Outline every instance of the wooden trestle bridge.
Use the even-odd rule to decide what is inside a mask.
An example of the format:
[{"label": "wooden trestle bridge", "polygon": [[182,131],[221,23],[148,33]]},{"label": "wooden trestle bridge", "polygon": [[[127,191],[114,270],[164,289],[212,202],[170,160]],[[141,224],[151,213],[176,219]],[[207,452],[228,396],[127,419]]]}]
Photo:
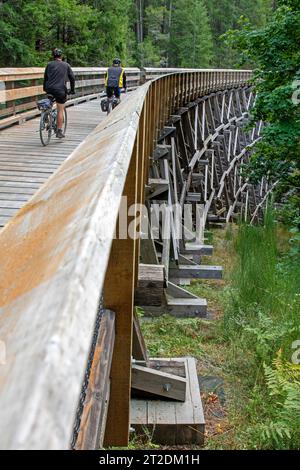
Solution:
[{"label": "wooden trestle bridge", "polygon": [[[105,446],[125,446],[128,442],[130,425],[138,432],[148,425],[159,442],[203,444],[204,421],[194,359],[149,359],[134,309],[138,305],[149,315],[207,316],[207,302],[187,292],[183,286],[196,278],[222,278],[222,267],[201,264],[201,256],[211,254],[214,248],[205,244],[205,225],[218,226],[241,217],[248,221],[260,218],[269,188],[266,181],[253,188],[239,170],[247,162],[253,146],[260,138],[263,123],[259,122],[251,129],[246,126],[255,97],[251,85],[251,71],[214,70],[128,69],[130,92],[107,118],[101,113],[99,99],[104,87],[104,68],[75,68],[77,95],[69,104],[69,131],[64,142],[54,140],[44,149],[39,143],[36,101],[41,94],[42,69],[0,69],[0,226],[0,363],[0,447],[4,449],[96,449]],[[128,226],[134,233],[127,237]],[[124,230],[124,200],[126,205]]]}]

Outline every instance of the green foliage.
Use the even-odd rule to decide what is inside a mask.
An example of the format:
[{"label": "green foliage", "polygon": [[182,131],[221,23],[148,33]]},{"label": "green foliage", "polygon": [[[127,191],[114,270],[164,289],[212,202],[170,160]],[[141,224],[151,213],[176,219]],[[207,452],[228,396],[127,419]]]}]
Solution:
[{"label": "green foliage", "polygon": [[265,377],[269,395],[276,404],[270,411],[270,415],[264,424],[259,424],[250,431],[250,434],[258,430],[259,435],[264,447],[270,447],[278,449],[299,449],[300,445],[300,367],[282,359],[280,352],[277,357],[273,362],[273,366],[264,366]]},{"label": "green foliage", "polygon": [[202,0],[191,0],[187,3],[186,0],[176,0],[174,3],[174,11],[172,17],[172,22],[170,32],[170,65],[175,66],[189,68],[206,68],[210,65],[212,57],[212,37],[206,8]]},{"label": "green foliage", "polygon": [[[270,179],[281,181],[277,191],[279,200],[284,195],[288,195],[287,200],[292,196],[292,201],[288,204],[293,207],[292,211],[299,214],[300,206],[300,104],[299,96],[300,74],[300,53],[299,49],[300,35],[300,5],[299,0],[282,0],[277,2],[279,6],[269,19],[265,27],[260,29],[254,29],[248,21],[244,20],[242,29],[229,31],[227,35],[227,46],[233,46],[239,53],[244,63],[248,63],[256,68],[255,73],[257,99],[252,114],[252,121],[262,120],[268,124],[264,129],[262,141],[257,145],[250,165],[247,170],[251,180],[255,182],[264,176]],[[294,226],[299,228],[299,219],[293,221]]]},{"label": "green foliage", "polygon": [[54,47],[61,47],[64,51],[67,59],[72,65],[85,66],[107,65],[114,56],[119,56],[126,64],[135,66],[206,67],[216,64],[222,67],[233,65],[234,57],[230,48],[225,50],[219,39],[220,35],[235,24],[235,19],[242,14],[248,15],[255,25],[264,22],[265,11],[262,7],[269,0],[255,0],[255,8],[250,8],[249,2],[230,2],[226,0],[211,1],[205,0],[121,0],[114,2],[107,0],[0,0],[0,67],[44,65],[49,58],[50,50]]},{"label": "green foliage", "polygon": [[210,22],[213,35],[214,51],[214,66],[221,68],[233,67],[233,66],[238,59],[238,53],[233,48],[226,45],[222,39],[222,35],[230,29],[234,29],[239,27],[239,18],[242,16],[247,17],[252,25],[257,26],[255,27],[264,25],[268,14],[271,8],[271,0],[251,0],[251,3],[247,0],[205,0],[209,15]]},{"label": "green foliage", "polygon": [[[300,338],[300,268],[299,261],[289,254],[279,255],[277,245],[276,224],[271,210],[267,213],[264,226],[254,227],[244,225],[240,226],[235,246],[237,256],[232,275],[232,285],[223,321],[223,331],[224,339],[229,342],[232,360],[230,367],[237,372],[249,390],[247,408],[243,413],[247,413],[248,424],[243,432],[242,440],[247,443],[247,448],[265,448],[284,449],[300,447],[299,419],[300,415],[300,367],[291,364],[293,352],[292,344]],[[243,364],[241,370],[237,363]],[[291,418],[295,415],[295,421]]]},{"label": "green foliage", "polygon": [[119,0],[116,4],[106,0],[97,1],[65,0],[18,0],[8,0],[0,4],[0,66],[26,66],[43,65],[49,58],[50,52],[53,47],[61,47],[68,61],[73,65],[107,65],[116,54],[126,61],[128,55],[127,47],[130,42],[131,36],[129,25],[129,12],[132,4],[131,0]]}]

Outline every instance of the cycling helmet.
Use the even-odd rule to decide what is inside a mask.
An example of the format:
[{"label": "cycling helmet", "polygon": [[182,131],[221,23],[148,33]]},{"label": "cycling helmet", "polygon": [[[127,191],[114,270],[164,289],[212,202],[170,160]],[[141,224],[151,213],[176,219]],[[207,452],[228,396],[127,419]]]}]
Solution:
[{"label": "cycling helmet", "polygon": [[57,48],[55,48],[54,50],[53,48],[52,54],[54,58],[58,58],[62,57],[63,53],[62,50],[61,50]]},{"label": "cycling helmet", "polygon": [[113,61],[113,65],[117,65],[117,66],[121,65],[121,60],[119,58],[115,58]]}]

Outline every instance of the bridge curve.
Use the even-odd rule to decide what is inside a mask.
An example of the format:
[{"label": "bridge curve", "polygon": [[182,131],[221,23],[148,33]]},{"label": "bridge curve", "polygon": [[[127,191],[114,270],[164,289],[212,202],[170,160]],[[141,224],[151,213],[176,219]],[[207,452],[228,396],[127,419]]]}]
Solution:
[{"label": "bridge curve", "polygon": [[[0,233],[0,287],[0,339],[6,348],[6,361],[0,368],[1,447],[6,448],[68,448],[72,439],[75,448],[95,448],[101,445],[127,445],[130,417],[131,356],[147,361],[134,313],[134,293],[138,291],[139,264],[156,266],[163,276],[163,308],[168,308],[180,290],[177,280],[187,276],[212,275],[217,272],[194,261],[208,248],[203,243],[203,229],[205,222],[220,223],[230,219],[242,209],[246,219],[252,215],[269,189],[263,181],[259,188],[253,188],[239,174],[239,166],[249,158],[249,146],[259,138],[262,123],[258,123],[251,131],[243,129],[254,97],[248,82],[251,76],[250,71],[197,71],[193,70],[163,75],[142,85],[90,133],[82,143]],[[195,224],[195,204],[201,203],[201,229],[187,242],[190,230],[184,226],[184,239],[177,241],[174,230],[175,221],[173,208],[166,223],[168,236],[163,235],[163,229],[158,220],[158,238],[153,240],[154,225],[145,244],[138,236],[142,229],[133,223],[133,238],[114,232],[121,223],[119,212],[124,196],[129,207],[144,204],[146,199],[148,208],[161,200],[168,209],[175,203],[192,205],[192,229]],[[189,298],[187,303],[189,310],[201,306],[198,299]],[[126,213],[125,227],[127,231],[136,214]]]}]

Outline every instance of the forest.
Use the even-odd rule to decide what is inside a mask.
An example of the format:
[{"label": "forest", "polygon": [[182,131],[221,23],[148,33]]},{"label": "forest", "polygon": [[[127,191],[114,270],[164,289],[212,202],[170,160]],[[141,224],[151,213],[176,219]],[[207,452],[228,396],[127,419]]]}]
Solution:
[{"label": "forest", "polygon": [[269,0],[192,0],[122,0],[115,2],[104,0],[0,0],[0,66],[43,66],[49,57],[49,51],[54,47],[61,47],[67,60],[74,66],[106,66],[115,56],[120,57],[126,66],[179,67],[197,68],[214,67],[234,67],[237,61],[237,54],[225,46],[221,37],[227,30],[239,27],[241,17],[247,18],[255,26],[263,26],[276,2]]}]

